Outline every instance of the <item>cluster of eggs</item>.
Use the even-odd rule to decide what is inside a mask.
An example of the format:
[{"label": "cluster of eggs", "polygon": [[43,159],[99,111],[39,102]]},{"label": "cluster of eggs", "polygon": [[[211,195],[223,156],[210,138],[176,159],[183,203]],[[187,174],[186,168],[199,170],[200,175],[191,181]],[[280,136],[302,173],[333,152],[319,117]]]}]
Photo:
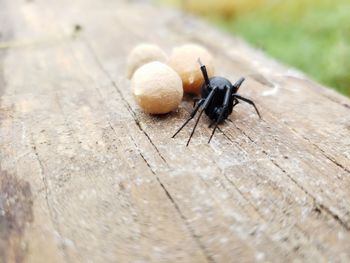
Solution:
[{"label": "cluster of eggs", "polygon": [[213,57],[204,47],[196,44],[187,44],[173,49],[172,53],[169,57],[161,48],[153,44],[140,44],[130,52],[127,63],[127,73],[129,78],[131,78],[131,86],[133,94],[139,106],[146,112],[152,114],[164,114],[175,110],[181,102],[184,92],[199,95],[204,81],[198,62],[199,57],[207,69],[209,77],[213,76],[214,72]]}]

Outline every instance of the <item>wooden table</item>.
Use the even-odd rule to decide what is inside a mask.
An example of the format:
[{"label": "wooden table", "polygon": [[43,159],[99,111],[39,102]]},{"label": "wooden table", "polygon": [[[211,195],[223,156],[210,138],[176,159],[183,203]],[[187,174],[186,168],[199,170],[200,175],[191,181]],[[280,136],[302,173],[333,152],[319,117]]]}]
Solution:
[{"label": "wooden table", "polygon": [[[350,100],[310,80],[302,74],[270,59],[241,40],[227,35],[194,18],[141,1],[54,0],[0,0],[0,122],[1,175],[0,180],[0,262],[7,262],[270,262],[350,262]],[[128,52],[135,44],[146,41],[159,44],[168,52],[175,46],[188,42],[196,42],[206,46],[215,55],[217,74],[235,80],[242,75],[248,77],[240,92],[256,101],[263,117],[261,122],[251,107],[243,104],[236,107],[229,120],[222,124],[210,145],[206,143],[211,131],[208,127],[209,119],[203,118],[189,147],[184,147],[190,131],[190,126],[175,139],[169,138],[188,115],[192,107],[191,98],[187,97],[176,112],[160,117],[145,115],[134,102],[126,76],[125,59]]]}]

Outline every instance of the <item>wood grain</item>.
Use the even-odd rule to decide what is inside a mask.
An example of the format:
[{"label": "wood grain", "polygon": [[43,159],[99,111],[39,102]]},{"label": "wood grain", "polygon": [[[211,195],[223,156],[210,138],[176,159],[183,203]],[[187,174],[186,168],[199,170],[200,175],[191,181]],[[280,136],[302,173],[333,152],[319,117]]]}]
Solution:
[{"label": "wood grain", "polygon": [[[220,32],[195,18],[145,2],[80,0],[46,1],[1,0],[1,32],[0,67],[0,152],[1,156],[0,199],[0,262],[9,262],[289,262],[294,261],[331,262],[349,262],[350,256],[350,100],[321,86],[299,72],[276,62],[250,47],[244,42]],[[215,56],[217,73],[233,80],[243,75],[248,79],[239,92],[256,100],[264,118],[261,122],[249,106],[239,105],[228,121],[221,125],[211,144],[206,143],[210,133],[207,119],[203,118],[190,146],[185,148],[188,128],[175,139],[169,138],[191,111],[191,98],[186,97],[177,112],[160,117],[143,114],[133,100],[125,69],[126,54],[135,44],[145,41],[157,43],[169,52],[173,47],[188,42],[196,42],[208,47]]]}]

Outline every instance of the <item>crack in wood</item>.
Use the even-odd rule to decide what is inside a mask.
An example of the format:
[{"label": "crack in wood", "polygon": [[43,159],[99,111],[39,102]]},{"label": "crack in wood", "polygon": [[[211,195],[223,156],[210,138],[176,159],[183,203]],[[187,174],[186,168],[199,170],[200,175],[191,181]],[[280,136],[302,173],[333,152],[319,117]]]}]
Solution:
[{"label": "crack in wood", "polygon": [[[350,232],[350,226],[345,221],[341,220],[339,216],[331,211],[330,209],[323,204],[318,202],[314,196],[301,185],[284,169],[264,150],[261,152],[267,156],[272,163],[273,164],[285,174],[292,182],[308,196],[312,199],[314,203],[318,205],[325,213],[329,215],[345,229]],[[242,132],[249,140],[255,144],[257,143],[248,135],[241,129],[236,126],[235,126],[238,130]]]},{"label": "crack in wood", "polygon": [[299,137],[303,139],[309,143],[309,144],[313,146],[326,158],[340,168],[349,174],[350,174],[350,170],[346,167],[344,166],[332,157],[327,154],[323,149],[313,142],[308,138],[305,136],[301,134],[295,129],[291,127],[285,126],[288,128]]},{"label": "crack in wood", "polygon": [[[311,197],[314,205],[314,209],[313,209],[316,213],[321,214],[323,210],[324,211],[328,211],[330,213],[325,213],[331,216],[338,224],[340,223],[337,219],[341,220],[339,219],[338,215],[332,216],[331,212],[327,209],[327,207],[321,204],[316,202],[315,198]],[[231,180],[224,174],[225,177],[228,181],[230,183],[238,190],[243,197],[253,208],[262,219],[266,220],[265,216],[262,215],[259,210],[258,207],[254,206],[244,195],[234,183],[232,180]],[[275,163],[268,155],[266,151],[263,151],[265,155],[267,155],[269,161],[280,170],[289,177],[285,170],[278,165],[276,161]],[[306,232],[298,225],[296,225],[296,227],[304,236],[305,237],[309,239],[310,235]],[[219,128],[218,128],[229,141],[233,143],[234,143],[238,144],[235,142]],[[243,132],[239,128],[235,126],[235,127],[243,133],[251,142],[255,143],[250,137]],[[316,244],[315,248],[316,247],[318,251],[322,252],[322,250]],[[308,196],[310,196],[304,189],[300,189]],[[290,178],[297,186],[299,189],[299,185],[291,178]],[[340,224],[343,228],[344,226],[345,225]],[[228,119],[231,123],[233,123],[232,121]],[[293,251],[297,252],[297,249]]]},{"label": "crack in wood", "polygon": [[[215,262],[211,255],[209,253],[204,245],[200,240],[199,236],[195,234],[194,230],[192,228],[188,222],[187,218],[185,216],[178,205],[157,174],[145,157],[137,144],[132,136],[131,135],[129,136],[138,152],[142,159],[145,163],[153,175],[155,176],[158,183],[175,209],[177,213],[180,217],[187,230],[194,241],[202,252],[205,257],[207,260],[207,262]],[[113,131],[115,132],[114,127],[110,126]]]},{"label": "crack in wood", "polygon": [[163,161],[164,163],[168,165],[166,159],[163,157],[158,148],[154,143],[148,134],[142,127],[138,119],[137,119],[135,111],[133,110],[131,106],[125,98],[118,86],[113,79],[109,73],[103,66],[95,51],[90,44],[85,38],[84,42],[88,49],[91,53],[96,63],[96,64],[99,68],[101,70],[111,83],[114,88],[121,98],[124,104],[131,115],[135,123],[139,129],[146,137],[156,151],[159,156]]},{"label": "crack in wood", "polygon": [[[40,171],[41,179],[43,183],[44,186],[45,200],[48,210],[51,223],[56,231],[61,238],[63,236],[62,235],[60,227],[57,219],[58,215],[56,214],[51,206],[49,199],[50,191],[48,184],[47,177],[45,173],[45,171],[44,166],[37,150],[37,147],[35,143],[33,138],[33,134],[31,134],[31,142],[33,151],[36,157],[37,163],[38,161]],[[68,253],[66,246],[63,242],[60,242],[60,246],[62,250],[64,257],[65,262],[70,262],[69,256]]]},{"label": "crack in wood", "polygon": [[190,235],[193,239],[202,252],[208,262],[215,262],[214,258],[212,257],[205,246],[201,241],[199,236],[196,234],[194,230],[188,222],[187,218],[185,216],[181,210],[179,206],[171,195],[170,193],[162,182],[159,177],[139,149],[138,149],[140,155],[150,170],[156,177],[156,179],[159,184],[163,190],[167,197],[173,205],[178,214],[182,220]]}]

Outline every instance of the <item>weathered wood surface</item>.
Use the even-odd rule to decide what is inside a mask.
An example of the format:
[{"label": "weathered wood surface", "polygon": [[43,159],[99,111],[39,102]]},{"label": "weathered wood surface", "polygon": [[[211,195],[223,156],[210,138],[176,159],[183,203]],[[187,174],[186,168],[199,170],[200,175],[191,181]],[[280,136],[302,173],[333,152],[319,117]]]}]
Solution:
[{"label": "weathered wood surface", "polygon": [[[300,74],[276,63],[243,43],[183,14],[144,3],[104,0],[48,1],[0,0],[0,122],[1,175],[0,180],[0,262],[250,262],[254,261],[283,262],[295,261],[332,262],[350,262],[350,100],[320,86]],[[141,112],[133,101],[125,75],[125,56],[132,46],[141,41],[156,42],[170,52],[172,47],[190,41],[204,44],[215,54],[217,73],[233,80],[243,75],[248,78],[241,93],[255,99],[264,117],[260,122],[249,106],[240,105],[216,135],[209,146],[206,142],[210,134],[207,119],[203,118],[189,148],[184,147],[189,130],[174,139],[169,138],[192,108],[188,97],[178,111],[163,117],[152,117]],[[82,27],[81,33],[71,34],[77,24]]]}]

